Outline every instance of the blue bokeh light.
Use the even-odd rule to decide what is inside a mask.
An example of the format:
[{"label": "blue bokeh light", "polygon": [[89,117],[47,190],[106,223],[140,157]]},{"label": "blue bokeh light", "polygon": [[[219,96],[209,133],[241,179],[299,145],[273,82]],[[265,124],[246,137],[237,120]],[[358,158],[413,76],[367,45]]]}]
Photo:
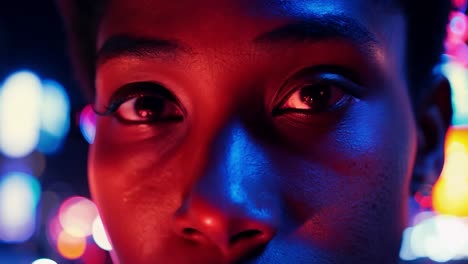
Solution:
[{"label": "blue bokeh light", "polygon": [[11,243],[20,243],[29,239],[35,231],[36,209],[41,193],[41,188],[37,179],[30,175],[19,172],[12,172],[0,178],[0,240]]},{"label": "blue bokeh light", "polygon": [[42,85],[41,116],[40,139],[37,147],[39,151],[48,154],[53,153],[59,150],[66,135],[67,135],[70,128],[70,102],[67,94],[64,88],[57,82],[50,80],[45,80]]}]

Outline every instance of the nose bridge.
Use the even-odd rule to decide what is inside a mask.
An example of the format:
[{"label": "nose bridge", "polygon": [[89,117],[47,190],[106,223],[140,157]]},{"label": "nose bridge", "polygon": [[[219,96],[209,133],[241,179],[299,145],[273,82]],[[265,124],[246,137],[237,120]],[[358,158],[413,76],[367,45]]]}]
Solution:
[{"label": "nose bridge", "polygon": [[194,185],[192,190],[194,195],[198,195],[211,202],[217,207],[226,213],[238,216],[251,217],[259,219],[268,218],[267,211],[264,207],[269,207],[267,200],[271,200],[274,186],[272,174],[269,170],[268,157],[262,142],[258,139],[254,138],[247,127],[239,120],[230,120],[220,131],[214,138],[210,147],[205,169],[198,181]]},{"label": "nose bridge", "polygon": [[214,136],[209,147],[206,164],[201,174],[191,186],[188,194],[174,216],[174,224],[175,232],[182,238],[204,244],[213,244],[219,248],[227,259],[235,259],[245,256],[267,244],[273,237],[276,232],[280,215],[278,193],[274,189],[275,184],[269,170],[267,153],[259,140],[251,136],[248,129],[237,120],[231,120]]}]

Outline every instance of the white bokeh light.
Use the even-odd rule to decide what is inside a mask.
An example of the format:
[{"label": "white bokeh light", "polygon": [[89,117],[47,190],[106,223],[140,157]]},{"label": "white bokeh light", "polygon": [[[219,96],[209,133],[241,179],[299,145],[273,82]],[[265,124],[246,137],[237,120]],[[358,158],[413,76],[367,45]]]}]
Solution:
[{"label": "white bokeh light", "polygon": [[99,216],[93,221],[92,234],[93,238],[97,245],[101,248],[108,251],[112,250],[112,247],[110,242],[108,238],[104,227],[101,219]]},{"label": "white bokeh light", "polygon": [[38,203],[40,194],[40,184],[33,176],[22,173],[16,172],[5,175],[0,181],[0,240],[12,243],[19,242],[23,242],[29,239],[32,235],[35,229],[35,225],[36,207]]},{"label": "white bokeh light", "polygon": [[20,71],[9,76],[0,91],[0,150],[7,156],[16,158],[25,156],[32,152],[38,143],[39,138],[40,116],[40,106],[42,85],[38,76],[31,72],[25,71]]},{"label": "white bokeh light", "polygon": [[406,229],[403,234],[403,239],[399,257],[404,260],[413,260],[419,258],[429,258],[436,262],[445,262],[453,260],[468,258],[468,219],[460,218],[454,216],[442,215],[435,215],[421,221],[414,226]]},{"label": "white bokeh light", "polygon": [[58,263],[50,259],[44,258],[40,258],[42,259],[38,259],[31,263],[34,264],[56,264]]},{"label": "white bokeh light", "polygon": [[446,63],[441,66],[443,72],[450,82],[452,89],[452,99],[454,110],[453,120],[452,121],[453,125],[462,125],[468,123],[468,104],[466,103],[468,100],[468,69],[462,65],[458,63],[452,62],[454,63]]}]

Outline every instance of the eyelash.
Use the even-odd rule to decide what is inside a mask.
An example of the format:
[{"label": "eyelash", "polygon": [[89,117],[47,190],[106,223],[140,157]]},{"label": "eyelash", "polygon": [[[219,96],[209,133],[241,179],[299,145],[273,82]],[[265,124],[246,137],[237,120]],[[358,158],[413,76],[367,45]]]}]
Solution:
[{"label": "eyelash", "polygon": [[[337,111],[351,103],[352,99],[359,100],[351,94],[358,93],[361,87],[358,83],[349,78],[350,73],[342,69],[328,66],[321,66],[313,68],[315,70],[305,69],[301,71],[288,81],[284,87],[279,92],[286,90],[287,92],[272,111],[273,117],[292,114],[300,115],[307,118],[312,118],[321,114],[329,113]],[[96,115],[107,116],[114,115],[120,122],[130,124],[142,124],[179,121],[183,120],[183,116],[180,105],[174,95],[160,84],[152,82],[138,82],[127,84],[117,90],[111,97],[108,104],[104,108],[104,112],[93,108]],[[324,110],[316,108],[322,107],[320,99],[309,97],[309,102],[301,101],[302,106],[307,104],[306,108],[310,107],[311,109],[288,107],[284,107],[295,94],[302,92],[304,89],[312,87],[331,89],[335,88],[344,94],[332,105]],[[150,114],[147,116],[140,116],[131,121],[131,118],[123,118],[119,111],[122,105],[134,101],[132,111],[136,110],[135,105],[140,98],[153,99],[160,99],[163,103],[163,109],[159,115],[155,117]],[[177,114],[164,118],[161,117],[168,106],[173,107],[172,110],[176,109]],[[316,93],[315,88],[307,92]],[[330,94],[328,94],[326,100],[330,100]],[[302,100],[304,96],[300,95],[299,99]],[[309,105],[315,103],[315,108]],[[318,94],[322,96],[323,92]],[[139,118],[142,120],[134,120]]]},{"label": "eyelash", "polygon": [[[314,69],[305,69],[300,72],[290,79],[282,89],[287,91],[286,95],[279,97],[282,98],[273,110],[273,117],[277,116],[291,114],[299,114],[308,117],[313,117],[318,115],[318,114],[331,113],[339,110],[346,106],[354,100],[359,100],[355,95],[361,92],[362,88],[355,79],[352,73],[349,72],[344,69],[331,66],[322,66]],[[343,94],[343,97],[330,107],[324,111],[316,111],[309,109],[303,109],[287,107],[283,107],[295,94],[308,87],[322,87],[326,86],[331,89],[335,88],[340,90]]]},{"label": "eyelash", "polygon": [[181,115],[174,116],[167,118],[161,118],[157,120],[142,120],[138,121],[125,119],[117,113],[123,104],[136,100],[144,98],[155,98],[160,99],[166,103],[171,103],[175,105],[177,109],[181,112],[180,105],[175,97],[165,88],[159,84],[151,82],[136,82],[127,84],[120,88],[114,93],[106,106],[104,106],[105,111],[100,111],[96,109],[93,110],[97,115],[104,116],[109,116],[114,115],[120,122],[128,124],[138,124],[155,123],[166,122],[181,121],[184,117]]}]

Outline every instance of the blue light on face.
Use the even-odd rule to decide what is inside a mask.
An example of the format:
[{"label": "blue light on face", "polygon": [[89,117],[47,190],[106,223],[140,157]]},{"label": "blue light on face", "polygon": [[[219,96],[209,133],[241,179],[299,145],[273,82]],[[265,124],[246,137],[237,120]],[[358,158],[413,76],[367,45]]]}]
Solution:
[{"label": "blue light on face", "polygon": [[38,142],[39,136],[40,116],[41,82],[37,75],[31,72],[25,71],[19,71],[8,77],[0,91],[0,151],[7,156],[15,158],[26,156],[34,150]]},{"label": "blue light on face", "polygon": [[12,243],[19,243],[28,240],[34,232],[35,228],[36,207],[38,203],[41,191],[40,185],[36,178],[30,175],[18,172],[12,172],[0,178],[0,240]]},{"label": "blue light on face", "polygon": [[68,133],[70,126],[70,104],[69,99],[63,87],[58,82],[47,80],[42,83],[41,118],[41,123],[40,138],[38,148],[42,153],[54,153],[60,148],[64,138]]}]

